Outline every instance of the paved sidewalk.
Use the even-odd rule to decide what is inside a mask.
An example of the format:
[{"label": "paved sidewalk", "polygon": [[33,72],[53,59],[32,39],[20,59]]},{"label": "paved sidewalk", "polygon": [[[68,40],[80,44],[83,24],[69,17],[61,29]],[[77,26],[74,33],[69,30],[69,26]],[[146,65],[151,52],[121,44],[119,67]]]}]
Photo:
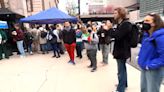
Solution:
[{"label": "paved sidewalk", "polygon": [[[85,54],[83,59],[76,59],[76,63],[78,63],[74,66],[66,62],[69,60],[67,54],[63,55],[62,57],[58,59],[54,58],[51,58],[52,54],[42,55],[40,54],[36,55],[28,56],[24,58],[20,58],[17,56],[10,57],[12,58],[8,60],[4,60],[0,61],[0,92],[111,92],[116,89],[115,84],[117,84],[117,69],[116,62],[112,57],[110,54],[109,65],[107,66],[102,66],[100,62],[101,60],[101,54],[102,53],[98,52],[98,69],[96,72],[92,73],[89,71],[91,70],[86,67],[90,64]],[[126,92],[140,92],[140,72],[134,68],[129,65],[127,65],[128,75],[128,84],[129,86]],[[164,88],[162,85],[161,92]]]}]

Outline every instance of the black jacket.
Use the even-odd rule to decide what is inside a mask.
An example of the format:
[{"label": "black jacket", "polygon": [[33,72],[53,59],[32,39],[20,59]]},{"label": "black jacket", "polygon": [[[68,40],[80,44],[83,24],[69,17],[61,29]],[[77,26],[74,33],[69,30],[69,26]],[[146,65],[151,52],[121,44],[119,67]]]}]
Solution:
[{"label": "black jacket", "polygon": [[107,44],[108,45],[111,41],[110,37],[111,39],[109,32],[111,30],[105,30],[101,28],[97,33],[97,34],[99,38],[99,44]]},{"label": "black jacket", "polygon": [[64,43],[69,44],[76,43],[76,33],[74,29],[70,29],[70,31],[64,30],[62,32],[62,38],[64,42]]},{"label": "black jacket", "polygon": [[113,38],[115,38],[114,50],[113,52],[114,58],[119,59],[126,59],[130,57],[131,55],[130,39],[130,32],[132,28],[132,27],[131,23],[124,20],[123,19],[123,23],[122,21],[121,23],[117,25],[117,28],[111,31],[110,32],[110,36]]}]

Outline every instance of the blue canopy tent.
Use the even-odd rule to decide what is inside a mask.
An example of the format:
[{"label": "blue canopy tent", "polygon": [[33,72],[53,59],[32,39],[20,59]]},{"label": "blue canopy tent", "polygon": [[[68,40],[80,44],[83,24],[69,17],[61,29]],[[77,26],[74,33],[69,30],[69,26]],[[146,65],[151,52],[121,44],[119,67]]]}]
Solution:
[{"label": "blue canopy tent", "polygon": [[54,7],[52,8],[51,8],[47,10],[41,12],[32,16],[28,16],[30,17],[20,19],[20,22],[29,23],[44,24],[51,24],[62,23],[66,21],[75,22],[77,22],[77,18],[75,17],[70,16]]},{"label": "blue canopy tent", "polygon": [[7,29],[8,27],[8,25],[6,21],[0,21],[0,29]]}]

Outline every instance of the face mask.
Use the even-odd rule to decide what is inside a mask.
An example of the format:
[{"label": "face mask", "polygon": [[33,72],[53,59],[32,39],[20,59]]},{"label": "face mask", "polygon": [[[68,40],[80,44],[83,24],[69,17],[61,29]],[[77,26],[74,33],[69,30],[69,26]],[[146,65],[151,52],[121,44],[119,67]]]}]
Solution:
[{"label": "face mask", "polygon": [[88,32],[91,33],[93,31],[89,29]]},{"label": "face mask", "polygon": [[70,26],[66,26],[65,29],[66,30],[68,31],[72,28]]},{"label": "face mask", "polygon": [[143,23],[143,25],[141,29],[142,30],[147,31],[151,29],[151,25],[147,23]]}]

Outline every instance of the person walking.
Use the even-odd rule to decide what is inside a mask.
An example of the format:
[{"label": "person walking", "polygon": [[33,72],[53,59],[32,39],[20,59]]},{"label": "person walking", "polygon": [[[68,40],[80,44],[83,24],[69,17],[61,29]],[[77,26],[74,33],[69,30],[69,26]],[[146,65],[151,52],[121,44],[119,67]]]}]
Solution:
[{"label": "person walking", "polygon": [[76,32],[75,31],[71,26],[70,21],[69,23],[68,21],[64,23],[64,30],[62,32],[62,36],[64,43],[66,49],[69,55],[70,59],[68,63],[73,63],[71,64],[75,65],[74,56],[74,52],[76,45]]}]

